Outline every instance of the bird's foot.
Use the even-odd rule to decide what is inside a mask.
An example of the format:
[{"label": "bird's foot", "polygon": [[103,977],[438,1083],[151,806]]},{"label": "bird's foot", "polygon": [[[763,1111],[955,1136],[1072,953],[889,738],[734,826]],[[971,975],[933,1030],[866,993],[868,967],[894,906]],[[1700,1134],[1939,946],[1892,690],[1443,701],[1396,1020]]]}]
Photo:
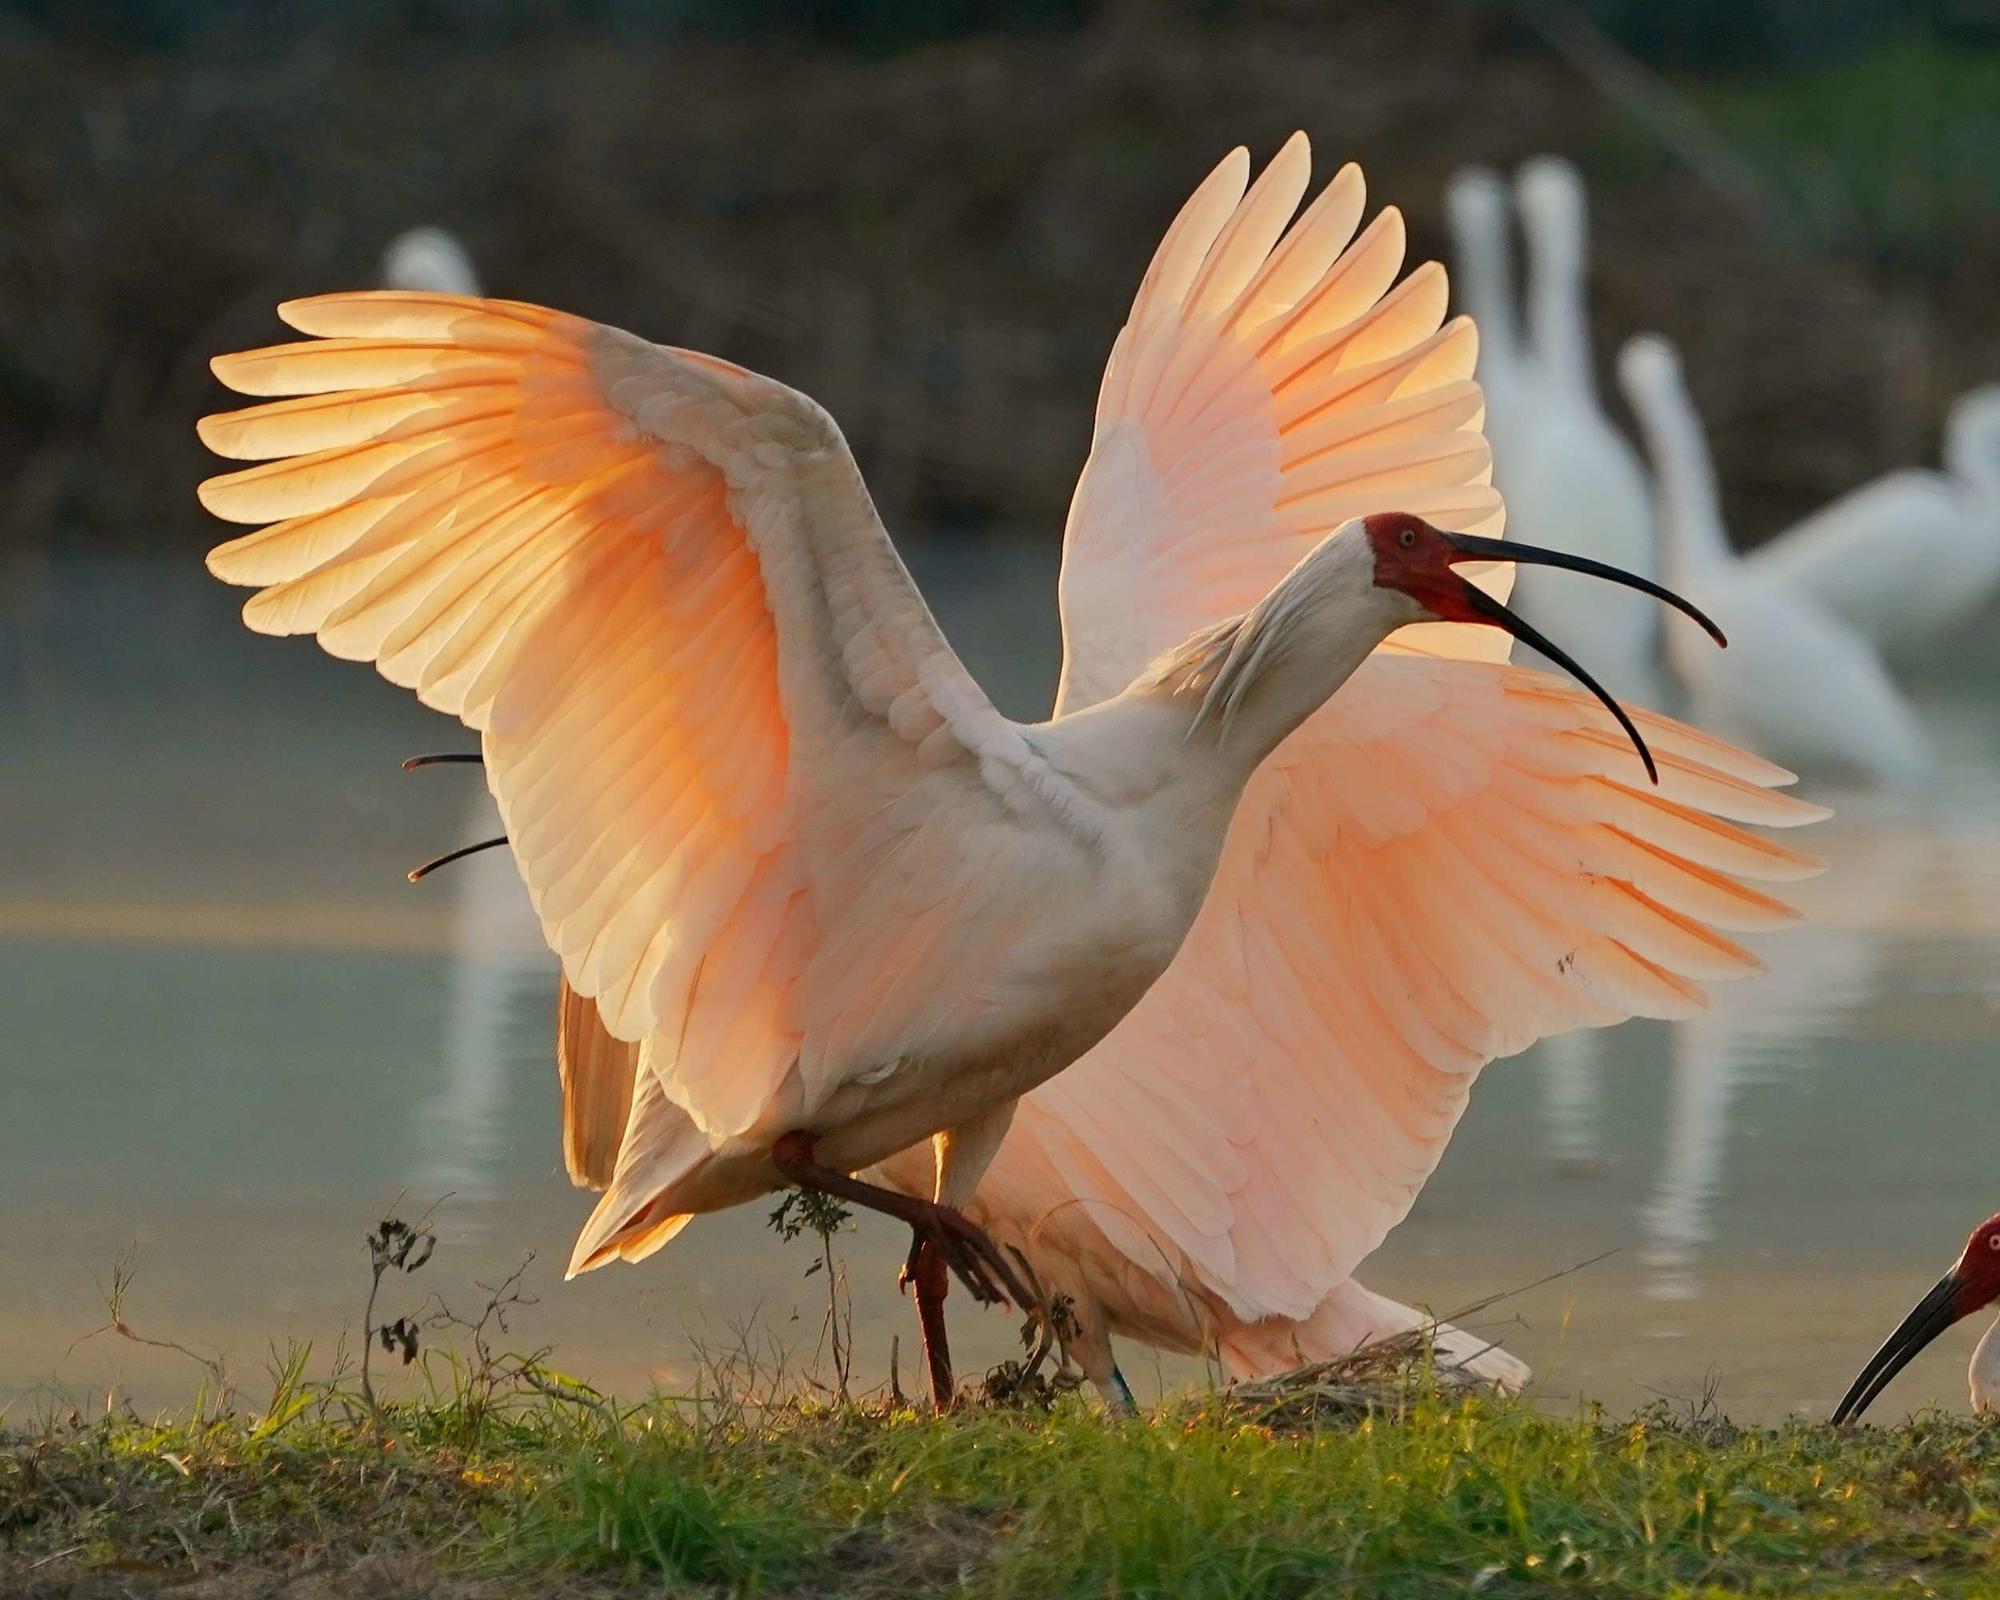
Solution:
[{"label": "bird's foot", "polygon": [[916,1280],[921,1255],[927,1245],[981,1304],[1014,1304],[1033,1313],[1040,1310],[1043,1300],[979,1227],[955,1209],[937,1204],[912,1220],[913,1244],[899,1277],[899,1286]]}]

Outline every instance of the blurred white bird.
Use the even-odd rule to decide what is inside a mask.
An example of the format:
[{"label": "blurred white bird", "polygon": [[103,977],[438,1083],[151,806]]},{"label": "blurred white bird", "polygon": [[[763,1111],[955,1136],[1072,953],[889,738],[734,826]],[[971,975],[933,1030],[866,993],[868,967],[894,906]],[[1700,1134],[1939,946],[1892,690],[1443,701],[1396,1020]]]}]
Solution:
[{"label": "blurred white bird", "polygon": [[1522,458],[1524,446],[1539,425],[1518,310],[1512,248],[1510,198],[1500,175],[1485,167],[1464,167],[1449,180],[1444,198],[1454,254],[1454,286],[1479,335],[1476,374],[1486,398],[1485,432],[1494,454],[1496,478]]},{"label": "blurred white bird", "polygon": [[[1489,387],[1488,434],[1494,448],[1494,480],[1508,506],[1511,525],[1530,537],[1650,576],[1658,566],[1651,500],[1638,454],[1599,404],[1592,359],[1587,296],[1588,228],[1586,191],[1579,171],[1565,159],[1545,155],[1523,165],[1516,178],[1515,200],[1527,249],[1526,334],[1521,338],[1513,313],[1508,228],[1498,180],[1484,169],[1469,169],[1453,181],[1446,199],[1458,252],[1457,273],[1481,335],[1480,377]],[[1661,699],[1658,618],[1626,596],[1600,595],[1559,575],[1522,573],[1512,598],[1519,614],[1591,659],[1615,694],[1656,705]]]},{"label": "blurred white bird", "polygon": [[1727,653],[1687,651],[1676,629],[1667,635],[1667,655],[1691,697],[1690,715],[1740,736],[1754,747],[1787,762],[1844,764],[1890,784],[1911,784],[1927,776],[1931,760],[1918,720],[1894,687],[1869,642],[1813,599],[1738,557],[1724,529],[1711,457],[1673,347],[1662,337],[1647,335],[1630,340],[1619,355],[1619,380],[1640,422],[1655,476],[1664,572],[1719,620],[1734,646]]},{"label": "blurred white bird", "polygon": [[[425,1122],[436,1130],[439,1152],[432,1170],[440,1182],[460,1192],[479,1192],[492,1181],[491,1168],[504,1134],[507,1096],[521,1055],[522,1019],[547,1003],[556,988],[558,970],[524,887],[511,862],[489,857],[467,862],[451,875],[452,937],[444,1003],[444,1076]],[[483,290],[471,257],[454,235],[438,227],[418,227],[398,235],[383,253],[377,278],[383,288],[476,297]],[[460,846],[473,847],[498,831],[498,812],[484,787],[469,796],[460,829]]]},{"label": "blurred white bird", "polygon": [[1763,545],[1748,558],[1749,566],[1814,599],[1886,650],[1913,655],[1936,651],[1954,632],[1989,606],[2000,581],[2000,386],[1987,386],[1962,394],[1946,415],[1941,470],[1908,469],[1894,472],[1841,497]]},{"label": "blurred white bird", "polygon": [[472,297],[482,293],[481,281],[468,251],[453,234],[437,226],[425,226],[408,230],[394,238],[384,252],[376,279],[386,288]]}]

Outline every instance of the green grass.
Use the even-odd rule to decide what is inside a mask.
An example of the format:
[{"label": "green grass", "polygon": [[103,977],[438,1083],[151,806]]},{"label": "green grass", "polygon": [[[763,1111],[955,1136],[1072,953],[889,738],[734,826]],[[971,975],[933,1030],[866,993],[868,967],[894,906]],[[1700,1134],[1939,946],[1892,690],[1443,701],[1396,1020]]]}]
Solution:
[{"label": "green grass", "polygon": [[943,1420],[905,1410],[793,1405],[763,1411],[660,1401],[619,1413],[534,1399],[479,1410],[454,1397],[388,1408],[380,1436],[349,1400],[293,1396],[272,1415],[68,1421],[9,1436],[0,1455],[0,1594],[238,1593],[242,1577],[394,1570],[401,1595],[684,1593],[1045,1596],[1816,1595],[2000,1593],[2000,1433],[1943,1416],[1844,1437],[1815,1424],[1759,1432],[1662,1408],[1624,1422],[1445,1394],[1420,1384],[1384,1388],[1364,1415],[1283,1423],[1212,1398],[1117,1422],[1072,1396],[1049,1411],[974,1409]]}]

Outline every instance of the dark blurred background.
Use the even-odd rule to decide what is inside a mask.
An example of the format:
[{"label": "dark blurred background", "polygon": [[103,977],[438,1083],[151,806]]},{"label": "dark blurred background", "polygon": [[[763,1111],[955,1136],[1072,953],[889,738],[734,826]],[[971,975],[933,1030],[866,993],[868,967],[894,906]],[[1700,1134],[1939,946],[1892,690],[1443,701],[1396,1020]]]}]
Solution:
[{"label": "dark blurred background", "polygon": [[1235,142],[1263,158],[1295,126],[1311,131],[1322,171],[1360,159],[1375,199],[1406,210],[1417,256],[1444,253],[1439,189],[1454,166],[1563,151],[1593,180],[1599,360],[1642,326],[1673,335],[1715,436],[1733,527],[1751,541],[1888,466],[1935,459],[1939,417],[1952,394],[2000,369],[2000,10],[1987,0],[1603,0],[1547,6],[1484,0],[1357,0],[1350,4],[759,0],[236,0],[27,0],[0,12],[0,559],[16,606],[63,549],[198,553],[210,540],[190,491],[206,468],[190,423],[220,401],[205,358],[281,336],[270,307],[285,296],[370,283],[383,245],[402,228],[439,222],[465,240],[492,292],[551,303],[765,368],[820,396],[847,428],[894,529],[978,527],[1054,539],[1084,450],[1100,364],[1153,243],[1190,186]]}]

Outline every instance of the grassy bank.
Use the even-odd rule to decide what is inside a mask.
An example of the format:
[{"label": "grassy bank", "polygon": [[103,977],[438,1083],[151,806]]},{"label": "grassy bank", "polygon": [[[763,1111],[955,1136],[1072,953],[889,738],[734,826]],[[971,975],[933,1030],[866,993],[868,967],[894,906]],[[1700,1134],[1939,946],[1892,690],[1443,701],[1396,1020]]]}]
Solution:
[{"label": "grassy bank", "polygon": [[1205,1400],[1120,1422],[1071,1397],[1046,1410],[977,1409],[946,1419],[881,1408],[656,1403],[623,1411],[538,1400],[483,1412],[460,1398],[387,1409],[381,1432],[352,1400],[289,1392],[268,1416],[63,1420],[9,1436],[0,1455],[0,1593],[31,1596],[482,1596],[659,1593],[1078,1595],[1765,1595],[1991,1594],[2000,1591],[2000,1434],[1951,1418],[1843,1437],[1820,1425],[1755,1432],[1669,1408],[1626,1420],[1548,1416],[1529,1405],[1443,1395],[1418,1382],[1319,1417]]}]

